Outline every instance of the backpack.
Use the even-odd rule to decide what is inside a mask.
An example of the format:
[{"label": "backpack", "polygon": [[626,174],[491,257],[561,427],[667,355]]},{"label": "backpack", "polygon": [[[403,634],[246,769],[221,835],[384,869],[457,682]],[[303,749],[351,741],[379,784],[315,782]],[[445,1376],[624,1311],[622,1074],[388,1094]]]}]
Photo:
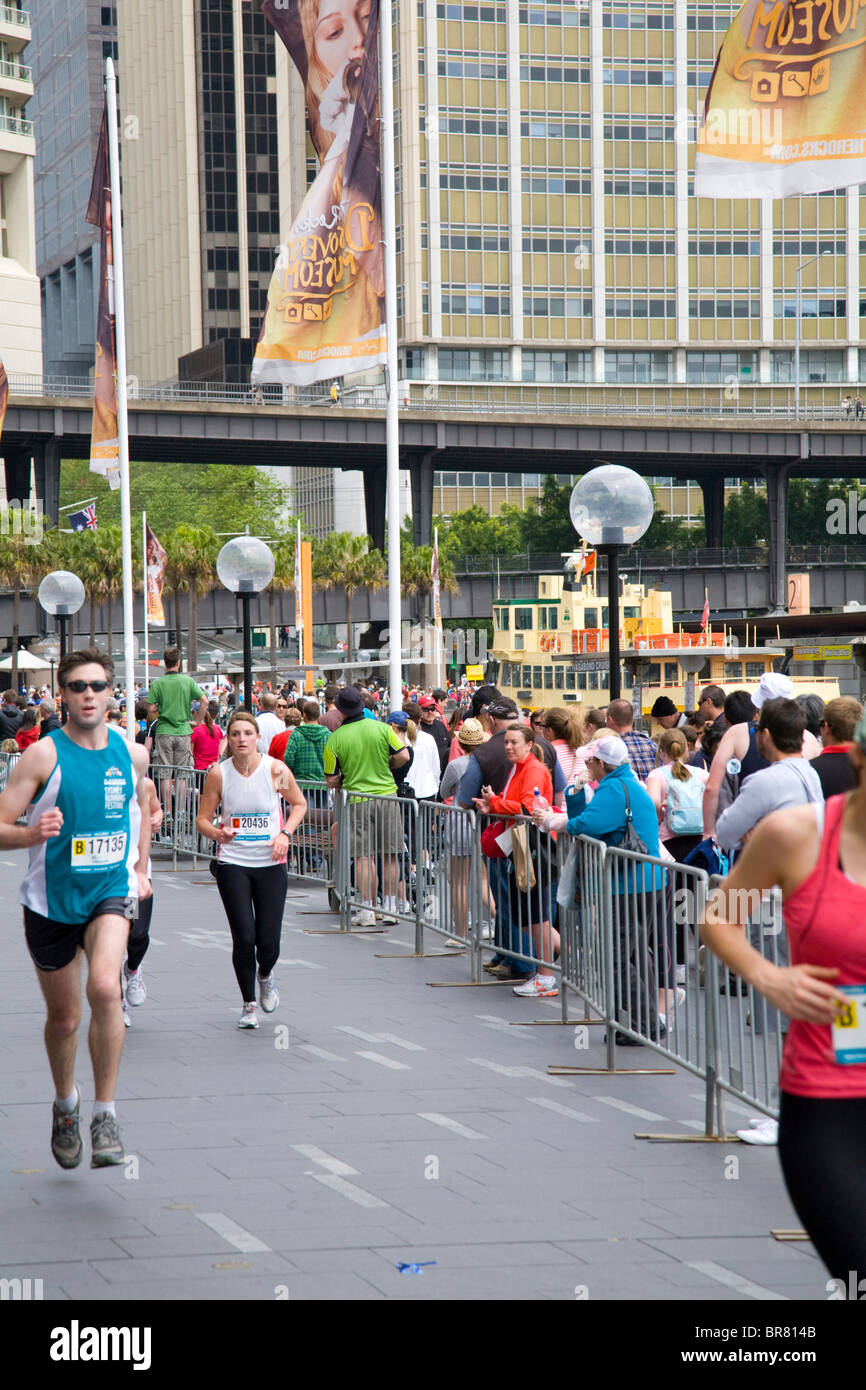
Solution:
[{"label": "backpack", "polygon": [[701,835],[703,831],[703,815],[702,806],[704,790],[704,783],[690,770],[689,782],[675,781],[669,768],[665,768],[665,775],[668,786],[668,794],[666,804],[666,824],[672,835]]}]

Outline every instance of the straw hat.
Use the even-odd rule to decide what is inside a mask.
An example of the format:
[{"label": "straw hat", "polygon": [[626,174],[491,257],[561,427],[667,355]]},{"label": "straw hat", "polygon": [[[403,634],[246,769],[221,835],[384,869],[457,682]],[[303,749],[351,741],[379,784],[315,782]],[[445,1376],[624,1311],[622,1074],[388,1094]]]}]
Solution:
[{"label": "straw hat", "polygon": [[484,741],[484,730],[479,720],[472,718],[468,718],[462,724],[457,734],[458,740],[462,746],[469,748],[477,746]]}]

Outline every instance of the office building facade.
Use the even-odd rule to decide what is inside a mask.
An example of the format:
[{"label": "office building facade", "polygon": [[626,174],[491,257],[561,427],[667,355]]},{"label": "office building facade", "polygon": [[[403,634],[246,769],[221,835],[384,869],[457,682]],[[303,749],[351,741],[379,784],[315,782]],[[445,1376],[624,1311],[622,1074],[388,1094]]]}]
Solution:
[{"label": "office building facade", "polygon": [[116,6],[99,4],[97,0],[41,0],[34,6],[32,54],[36,88],[31,110],[37,137],[35,183],[37,269],[41,285],[44,370],[50,377],[87,376],[93,368],[95,349],[95,320],[99,270],[99,231],[85,221],[104,103],[104,63],[107,56],[117,57]]},{"label": "office building facade", "polygon": [[0,356],[8,373],[41,374],[42,354],[38,280],[36,270],[34,179],[35,136],[29,105],[34,95],[33,67],[22,61],[31,39],[31,14],[15,3],[0,4]]}]

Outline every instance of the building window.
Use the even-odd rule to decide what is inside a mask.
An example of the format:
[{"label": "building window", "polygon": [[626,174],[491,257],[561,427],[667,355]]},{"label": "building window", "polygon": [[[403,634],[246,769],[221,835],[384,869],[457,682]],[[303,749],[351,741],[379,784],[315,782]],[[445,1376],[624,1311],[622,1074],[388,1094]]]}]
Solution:
[{"label": "building window", "polygon": [[609,383],[621,383],[636,384],[658,382],[667,382],[672,380],[672,354],[664,351],[646,351],[610,350],[605,353],[605,381]]},{"label": "building window", "polygon": [[516,631],[531,631],[533,628],[533,609],[530,607],[520,607],[514,609],[515,617],[515,627]]},{"label": "building window", "polygon": [[760,680],[765,670],[764,665],[761,661],[755,662],[745,662],[745,678],[748,680]]},{"label": "building window", "polygon": [[664,684],[667,686],[675,686],[679,684],[679,667],[677,662],[664,662],[665,672]]},{"label": "building window", "polygon": [[687,381],[691,383],[712,384],[725,384],[729,379],[758,382],[758,353],[751,351],[729,352],[686,352]]},{"label": "building window", "polygon": [[[845,349],[827,350],[804,349],[800,355],[800,379],[802,383],[817,382],[841,382],[848,379]],[[794,382],[795,353],[789,350],[778,350],[771,353],[773,382],[785,384]]]},{"label": "building window", "polygon": [[510,354],[507,350],[489,349],[439,349],[439,380],[501,381],[507,379],[510,374]]},{"label": "building window", "polygon": [[591,352],[582,350],[542,350],[524,349],[522,356],[522,377],[525,382],[553,383],[560,382],[587,382],[591,380]]},{"label": "building window", "polygon": [[742,679],[742,662],[725,662],[724,667],[724,679],[727,681],[738,681]]}]

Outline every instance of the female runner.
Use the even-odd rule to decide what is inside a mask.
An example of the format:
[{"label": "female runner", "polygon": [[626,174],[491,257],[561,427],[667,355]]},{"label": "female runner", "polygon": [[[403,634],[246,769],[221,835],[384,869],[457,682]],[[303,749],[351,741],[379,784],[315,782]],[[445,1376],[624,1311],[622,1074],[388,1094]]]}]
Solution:
[{"label": "female runner", "polygon": [[[271,1013],[280,1002],[272,974],[279,955],[282,918],[288,882],[286,859],[291,837],[306,814],[307,803],[286,765],[258,752],[259,729],[253,714],[241,709],[232,715],[227,730],[229,757],[208,770],[196,823],[199,832],[219,845],[215,876],[233,939],[233,964],[244,1004],[238,1026],[247,1029],[259,1027],[255,993],[256,963],[258,967],[259,1001],[264,1012]],[[282,826],[281,797],[292,807],[287,823]],[[218,805],[221,809],[221,825],[213,824]]]},{"label": "female runner", "polygon": [[[866,1205],[863,1198],[863,1173],[866,1162],[866,991],[866,717],[858,725],[850,753],[859,781],[853,792],[767,815],[755,828],[733,870],[708,902],[701,936],[717,956],[792,1020],[785,1042],[780,1077],[779,1154],[789,1197],[830,1274],[847,1281],[850,1270],[866,1276]],[[749,890],[767,890],[777,884],[781,889],[792,965],[775,966],[750,945],[740,920]]]}]

